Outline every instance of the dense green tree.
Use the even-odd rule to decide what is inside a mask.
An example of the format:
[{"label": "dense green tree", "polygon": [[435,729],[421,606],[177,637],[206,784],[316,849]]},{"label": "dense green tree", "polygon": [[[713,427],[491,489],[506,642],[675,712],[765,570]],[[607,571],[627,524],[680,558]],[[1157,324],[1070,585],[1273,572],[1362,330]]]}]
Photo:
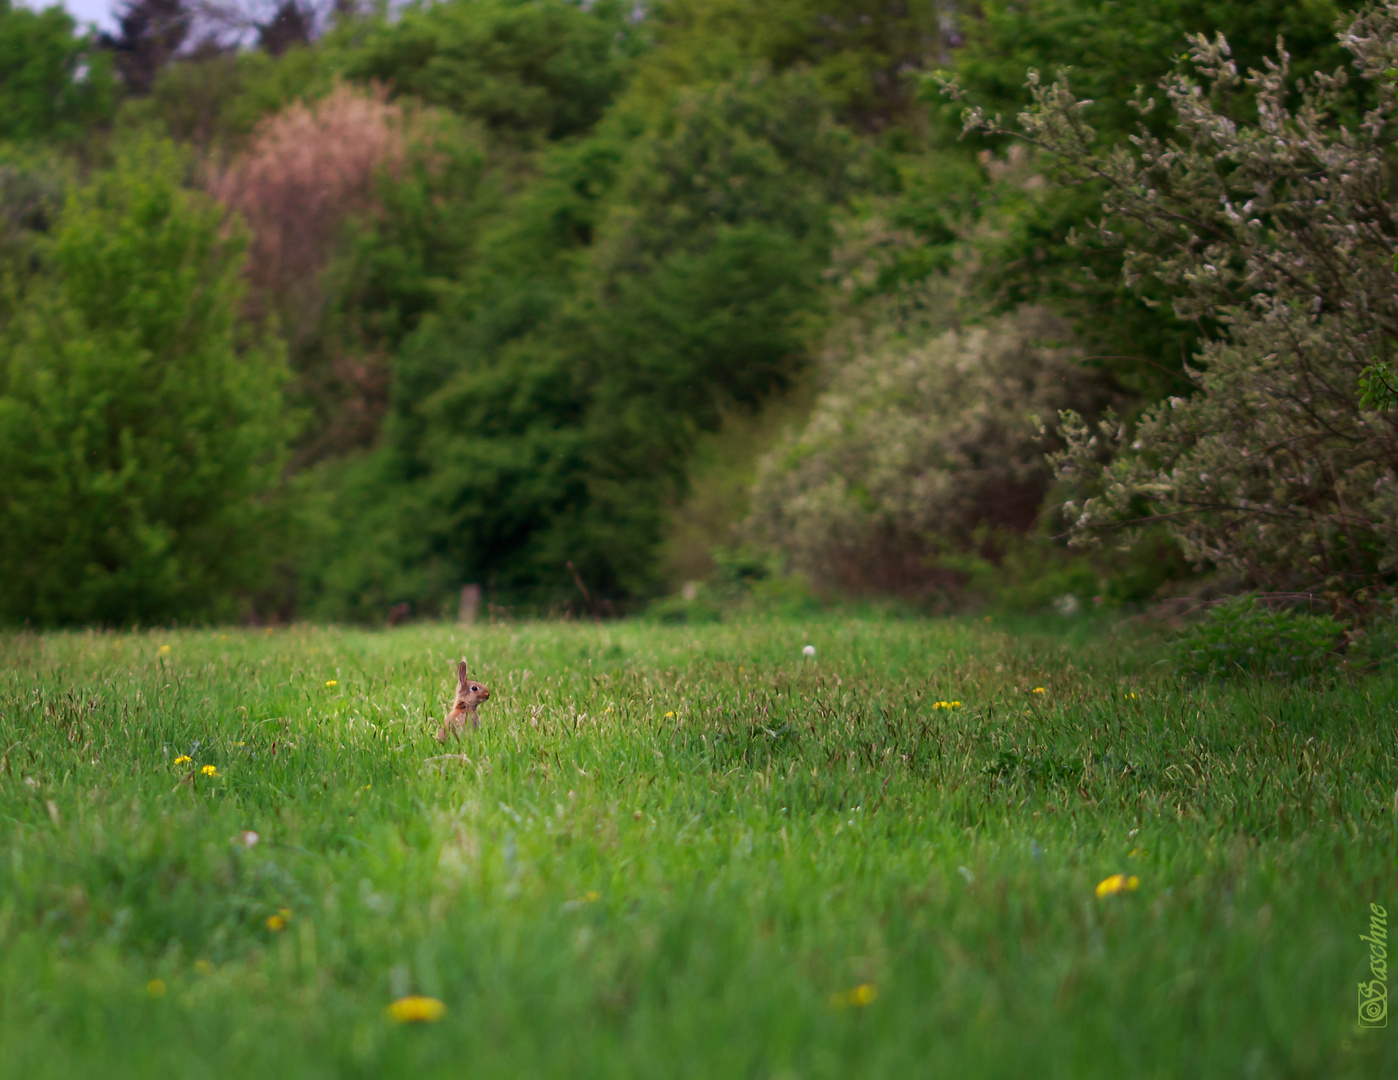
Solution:
[{"label": "dense green tree", "polygon": [[280,352],[268,342],[246,340],[237,319],[242,251],[216,204],[180,186],[181,164],[170,148],[144,147],[123,155],[116,167],[70,195],[45,253],[49,271],[30,285],[25,305],[0,336],[0,579],[0,619],[46,625],[85,623],[124,624],[231,615],[255,587],[268,542],[258,498],[275,476],[283,440]]},{"label": "dense green tree", "polygon": [[353,78],[384,81],[396,91],[486,122],[493,131],[526,140],[538,136],[555,139],[582,132],[594,125],[624,83],[629,24],[621,4],[608,2],[583,5],[562,0],[451,0],[411,7],[394,20],[378,23],[348,60],[345,72]]},{"label": "dense green tree", "polygon": [[22,299],[22,283],[38,265],[41,240],[50,230],[61,207],[69,171],[61,156],[48,147],[11,145],[0,147],[0,280],[8,283],[10,287],[0,287],[0,326],[4,325]]},{"label": "dense green tree", "polygon": [[340,232],[335,252],[321,277],[325,309],[290,360],[301,381],[291,396],[315,417],[300,433],[295,457],[298,465],[375,443],[390,389],[401,400],[408,391],[400,365],[404,342],[431,316],[469,265],[483,221],[499,211],[503,197],[498,175],[490,168],[479,126],[444,112],[429,109],[411,119],[402,156],[391,172],[382,171],[370,209],[351,218]]},{"label": "dense green tree", "polygon": [[115,107],[115,88],[110,57],[96,50],[91,36],[77,33],[75,22],[58,4],[37,12],[13,5],[12,0],[0,0],[0,140],[50,140],[71,138],[109,119]]},{"label": "dense green tree", "polygon": [[916,104],[918,73],[946,60],[953,40],[948,33],[955,4],[947,0],[744,0],[664,0],[655,7],[652,32],[661,46],[641,83],[649,93],[660,84],[687,85],[729,76],[758,63],[778,73],[798,67],[809,71],[836,114],[860,128],[876,131],[899,125],[921,126],[921,116]]},{"label": "dense green tree", "polygon": [[[370,500],[365,513],[340,511],[351,523],[332,568],[315,573],[331,610],[352,610],[367,595],[386,603],[385,579],[404,590],[428,587],[417,567],[436,566],[438,585],[479,580],[512,597],[540,602],[573,591],[569,562],[605,597],[641,593],[650,588],[666,499],[683,487],[686,456],[698,431],[715,428],[725,408],[756,406],[801,369],[821,310],[820,278],[829,255],[831,211],[853,191],[854,142],[830,118],[813,79],[795,73],[777,78],[759,75],[681,94],[655,127],[606,126],[585,143],[559,149],[495,234],[481,237],[462,286],[402,344],[383,447],[357,472],[353,489]],[[377,552],[372,575],[354,553]],[[378,509],[397,498],[392,516]]]}]

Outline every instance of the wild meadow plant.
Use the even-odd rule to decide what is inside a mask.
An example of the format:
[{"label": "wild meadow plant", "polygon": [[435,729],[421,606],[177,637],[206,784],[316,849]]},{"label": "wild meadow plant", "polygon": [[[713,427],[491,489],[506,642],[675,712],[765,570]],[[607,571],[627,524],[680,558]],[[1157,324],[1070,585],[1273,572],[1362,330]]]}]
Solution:
[{"label": "wild meadow plant", "polygon": [[[1355,986],[1371,978],[1370,909],[1398,902],[1395,681],[1386,671],[1301,685],[1276,678],[1180,679],[1149,637],[1080,619],[1038,624],[814,615],[700,625],[533,623],[465,628],[423,624],[385,632],[309,629],[13,635],[0,651],[0,1076],[423,1076],[1222,1076],[1375,1077],[1395,1074],[1398,1046],[1389,1030],[1357,1024]],[[491,691],[478,731],[435,741],[462,656]]]}]

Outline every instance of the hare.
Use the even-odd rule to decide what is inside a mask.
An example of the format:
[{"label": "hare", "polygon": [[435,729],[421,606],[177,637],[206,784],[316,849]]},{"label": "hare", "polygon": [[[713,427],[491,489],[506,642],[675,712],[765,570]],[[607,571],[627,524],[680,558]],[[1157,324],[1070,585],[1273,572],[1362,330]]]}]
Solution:
[{"label": "hare", "polygon": [[436,739],[444,744],[449,732],[459,735],[469,718],[474,731],[478,728],[477,706],[490,698],[489,690],[469,676],[465,659],[458,663],[457,669],[458,685],[454,702],[447,714],[444,724],[436,734]]}]

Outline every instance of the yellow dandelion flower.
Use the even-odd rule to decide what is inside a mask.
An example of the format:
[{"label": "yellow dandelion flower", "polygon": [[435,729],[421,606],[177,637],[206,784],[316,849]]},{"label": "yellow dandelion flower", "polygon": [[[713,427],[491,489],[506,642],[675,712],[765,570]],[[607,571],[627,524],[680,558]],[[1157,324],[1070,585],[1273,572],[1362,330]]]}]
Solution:
[{"label": "yellow dandelion flower", "polygon": [[676,715],[674,711],[669,711],[664,714],[666,718],[672,718]]},{"label": "yellow dandelion flower", "polygon": [[219,774],[215,765],[204,765],[201,770],[202,774],[209,777],[215,777]]},{"label": "yellow dandelion flower", "polygon": [[330,688],[334,688],[338,686],[338,681],[334,679],[330,679],[325,682],[325,687]]},{"label": "yellow dandelion flower", "polygon": [[1036,694],[1041,694],[1046,693],[1046,689],[1043,687],[1035,687],[1032,692]]},{"label": "yellow dandelion flower", "polygon": [[161,645],[158,650],[159,655],[168,655],[171,651],[171,646],[167,645]]},{"label": "yellow dandelion flower", "polygon": [[831,1000],[834,1007],[839,1008],[863,1008],[873,1003],[878,998],[878,988],[873,984],[865,983],[844,992],[833,995]]},{"label": "yellow dandelion flower", "polygon": [[1110,876],[1099,883],[1096,888],[1095,893],[1099,898],[1117,894],[1126,891],[1136,891],[1139,887],[1139,878],[1135,876],[1128,876],[1119,873]]},{"label": "yellow dandelion flower", "polygon": [[387,1007],[388,1016],[397,1023],[438,1022],[444,1015],[447,1007],[439,999],[423,996],[410,996],[396,1000]]},{"label": "yellow dandelion flower", "polygon": [[172,763],[177,766],[183,764],[190,763],[192,760],[190,756],[186,755],[179,755]]},{"label": "yellow dandelion flower", "polygon": [[265,925],[268,930],[274,932],[279,932],[286,928],[286,919],[278,913],[267,917],[265,921]]},{"label": "yellow dandelion flower", "polygon": [[163,980],[158,978],[148,981],[146,989],[149,996],[155,998],[162,997],[166,992],[167,987]]}]

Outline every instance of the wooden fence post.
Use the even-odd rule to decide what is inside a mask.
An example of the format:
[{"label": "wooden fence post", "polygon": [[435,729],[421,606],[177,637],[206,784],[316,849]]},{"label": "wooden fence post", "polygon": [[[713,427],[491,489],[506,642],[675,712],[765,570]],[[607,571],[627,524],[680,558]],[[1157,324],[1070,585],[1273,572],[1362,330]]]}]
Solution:
[{"label": "wooden fence post", "polygon": [[482,593],[480,585],[476,584],[467,584],[461,589],[458,617],[458,622],[462,624],[471,624],[475,622],[480,604]]}]

